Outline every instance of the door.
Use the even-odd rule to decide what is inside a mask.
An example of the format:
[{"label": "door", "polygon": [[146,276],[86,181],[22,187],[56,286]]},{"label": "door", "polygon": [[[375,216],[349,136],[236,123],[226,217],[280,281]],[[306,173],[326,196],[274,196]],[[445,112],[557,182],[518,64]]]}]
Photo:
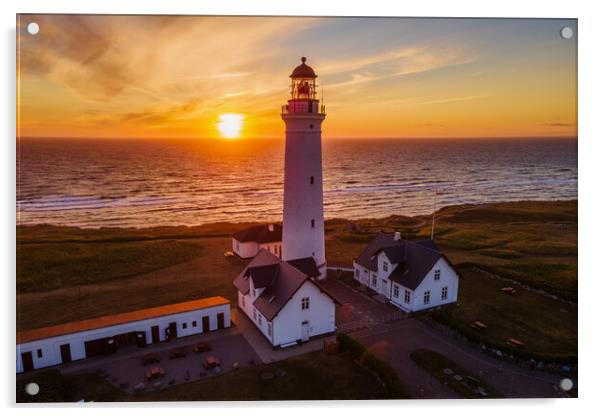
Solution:
[{"label": "door", "polygon": [[152,343],[155,344],[160,342],[160,337],[159,326],[157,325],[153,326],[151,328]]},{"label": "door", "polygon": [[388,286],[387,281],[386,279],[381,279],[381,289],[380,293],[388,298],[389,296]]},{"label": "door", "polygon": [[218,313],[217,317],[217,321],[218,329],[223,329],[224,327],[224,313]]},{"label": "door", "polygon": [[32,353],[32,352],[23,352],[21,355],[23,367],[23,372],[32,371],[34,368],[33,360]]},{"label": "door", "polygon": [[302,336],[301,338],[303,342],[308,341],[309,339],[309,323],[308,321],[304,321],[303,323],[302,321]]},{"label": "door", "polygon": [[173,339],[177,338],[177,324],[176,322],[172,322],[170,323],[169,324],[168,333],[169,335],[169,339]]},{"label": "door", "polygon": [[72,361],[71,351],[70,346],[70,344],[64,344],[60,346],[60,348],[62,363],[68,363]]},{"label": "door", "polygon": [[202,319],[202,329],[203,333],[208,332],[210,331],[209,320],[209,316],[203,316]]}]

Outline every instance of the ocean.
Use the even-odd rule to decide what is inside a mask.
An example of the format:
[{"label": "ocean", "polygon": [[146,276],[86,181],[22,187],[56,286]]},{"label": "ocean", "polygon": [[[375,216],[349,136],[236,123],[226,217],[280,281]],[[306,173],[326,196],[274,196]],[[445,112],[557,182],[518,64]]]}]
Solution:
[{"label": "ocean", "polygon": [[[227,140],[69,139],[19,139],[17,148],[17,224],[49,224],[85,227],[141,227],[175,225],[198,225],[211,222],[280,221],[282,216],[284,139]],[[462,140],[412,139],[323,139],[324,198],[325,217],[354,219],[432,213],[436,193],[437,207],[458,204],[526,200],[564,200],[577,198],[577,139],[466,139]]]}]

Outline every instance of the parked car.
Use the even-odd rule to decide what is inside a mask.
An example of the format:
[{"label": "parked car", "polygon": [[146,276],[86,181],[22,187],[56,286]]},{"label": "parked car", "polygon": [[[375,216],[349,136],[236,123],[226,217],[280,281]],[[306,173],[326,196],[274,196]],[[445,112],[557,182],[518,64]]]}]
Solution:
[{"label": "parked car", "polygon": [[196,353],[200,353],[204,352],[211,351],[211,348],[209,344],[204,342],[199,342],[193,346],[193,352]]},{"label": "parked car", "polygon": [[169,350],[169,358],[172,359],[181,358],[186,357],[186,350],[183,348],[173,348]]},{"label": "parked car", "polygon": [[156,363],[160,362],[160,355],[154,352],[151,352],[146,354],[142,357],[142,364],[145,365]]},{"label": "parked car", "polygon": [[161,367],[155,366],[157,367],[153,367],[147,371],[146,377],[148,381],[164,377],[165,376],[165,372],[163,368]]}]

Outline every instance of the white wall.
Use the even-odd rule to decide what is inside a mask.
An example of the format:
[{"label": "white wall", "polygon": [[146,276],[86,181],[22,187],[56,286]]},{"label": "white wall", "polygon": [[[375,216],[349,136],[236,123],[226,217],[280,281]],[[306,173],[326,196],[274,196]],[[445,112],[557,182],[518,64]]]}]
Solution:
[{"label": "white wall", "polygon": [[[413,301],[412,310],[416,311],[443,305],[456,302],[458,293],[459,279],[458,275],[444,258],[440,258],[434,266],[429,272],[427,276],[416,289],[413,294]],[[430,300],[429,304],[424,305],[424,292],[430,289]],[[443,287],[448,287],[448,293],[446,301],[441,299],[441,292]],[[441,276],[439,281],[434,281],[434,275],[436,270],[441,270]]]},{"label": "white wall", "polygon": [[[273,345],[282,345],[302,339],[302,322],[309,321],[309,333],[310,337],[335,332],[335,303],[330,297],[320,291],[315,285],[310,282],[305,282],[302,286],[274,319],[273,322]],[[310,308],[302,311],[301,304],[301,299],[308,296],[310,300]]]},{"label": "white wall", "polygon": [[[285,162],[283,217],[283,236],[282,259],[287,260],[313,256],[318,266],[324,266],[320,267],[321,277],[326,277],[325,256],[322,171],[321,126],[325,116],[321,114],[311,113],[282,114],[286,127]],[[309,178],[313,176],[314,180],[312,185]],[[314,227],[310,227],[313,219]]]},{"label": "white wall", "polygon": [[259,245],[259,248],[263,248],[277,256],[277,257],[282,258],[281,253],[282,255],[282,243],[280,242],[273,242],[269,243],[264,243]]},{"label": "white wall", "polygon": [[263,248],[281,258],[282,246],[282,242],[275,242],[258,244],[258,243],[253,241],[247,242],[240,242],[234,238],[232,238],[232,251],[240,257],[246,259],[255,257],[260,249]]},{"label": "white wall", "polygon": [[252,241],[250,242],[240,242],[232,237],[232,249],[235,254],[242,258],[252,258],[257,254],[258,250],[258,244]]},{"label": "white wall", "polygon": [[[230,327],[230,304],[225,304],[178,314],[170,315],[86,331],[19,344],[16,349],[16,367],[17,373],[23,372],[23,365],[20,353],[31,351],[33,359],[34,369],[46,367],[62,363],[60,345],[69,344],[71,348],[71,355],[73,361],[85,358],[85,342],[132,332],[145,332],[147,345],[152,343],[152,335],[151,330],[152,326],[159,325],[160,341],[165,341],[165,330],[171,322],[176,322],[178,337],[202,333],[202,316],[210,316],[210,330],[217,330],[217,313],[224,313],[224,327]],[[42,349],[43,358],[38,358],[37,349]],[[188,329],[183,329],[182,323],[187,322]],[[192,321],[197,321],[197,327],[192,326]]]}]

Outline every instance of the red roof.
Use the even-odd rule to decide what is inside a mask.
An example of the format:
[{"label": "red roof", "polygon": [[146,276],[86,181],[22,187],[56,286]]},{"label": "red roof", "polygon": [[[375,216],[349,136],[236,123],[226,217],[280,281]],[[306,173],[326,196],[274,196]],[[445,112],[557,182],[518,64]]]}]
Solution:
[{"label": "red roof", "polygon": [[210,307],[230,304],[230,301],[220,296],[173,304],[166,305],[145,309],[89,319],[80,321],[71,322],[53,326],[23,331],[17,333],[17,344],[74,333],[102,328],[137,321],[168,315],[177,314]]}]

